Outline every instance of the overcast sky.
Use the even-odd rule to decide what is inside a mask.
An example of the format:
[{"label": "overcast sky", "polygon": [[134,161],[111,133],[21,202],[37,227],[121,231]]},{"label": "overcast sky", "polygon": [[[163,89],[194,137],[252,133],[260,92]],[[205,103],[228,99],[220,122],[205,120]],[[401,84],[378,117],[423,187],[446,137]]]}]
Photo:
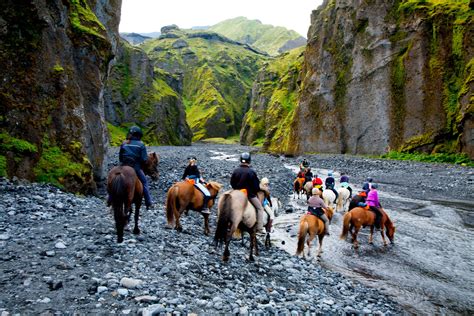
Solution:
[{"label": "overcast sky", "polygon": [[295,31],[306,37],[310,21],[311,11],[315,9],[321,4],[323,0],[122,0],[122,8],[120,28],[120,32],[151,32],[158,31],[165,25],[175,24],[182,28],[190,28],[194,26],[204,26],[213,25],[224,20],[240,16],[244,16],[250,19],[259,19],[262,23],[277,26],[282,26]]}]

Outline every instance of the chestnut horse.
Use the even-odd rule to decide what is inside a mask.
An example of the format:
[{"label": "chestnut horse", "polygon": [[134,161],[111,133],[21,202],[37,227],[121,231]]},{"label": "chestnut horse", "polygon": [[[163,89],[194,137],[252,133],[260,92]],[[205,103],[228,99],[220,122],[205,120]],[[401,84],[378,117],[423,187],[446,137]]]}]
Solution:
[{"label": "chestnut horse", "polygon": [[[132,203],[135,203],[135,223],[133,231],[134,235],[141,233],[138,227],[139,211],[141,206],[143,194],[143,186],[134,169],[128,166],[116,166],[109,171],[107,183],[107,189],[114,213],[117,235],[117,242],[119,243],[123,242],[123,236],[124,228],[128,221],[132,210]],[[143,166],[144,173],[149,176],[154,180],[158,180],[158,168],[159,156],[154,152],[149,154],[146,162]]]},{"label": "chestnut horse", "polygon": [[[174,219],[175,223],[175,228],[178,232],[183,230],[180,222],[180,218],[182,213],[191,209],[200,212],[203,208],[204,197],[202,192],[196,188],[193,184],[187,181],[182,181],[174,184],[168,191],[166,201],[166,210],[167,222],[169,226],[172,226]],[[209,210],[214,204],[218,193],[222,186],[222,185],[216,182],[210,181],[204,186],[209,190],[211,197],[208,202]],[[209,214],[202,214],[204,217],[204,234],[208,236],[210,232],[209,225]]]},{"label": "chestnut horse", "polygon": [[[250,233],[250,252],[249,261],[254,261],[253,253],[253,249],[255,249],[255,255],[258,255],[258,249],[256,237],[257,215],[256,211],[253,205],[249,202],[246,194],[239,190],[231,190],[224,193],[221,197],[218,204],[218,218],[214,241],[216,248],[223,243],[225,244],[225,248],[223,256],[223,261],[228,261],[230,256],[229,244],[234,234],[238,234],[244,231]],[[263,196],[260,194],[259,199]]]},{"label": "chestnut horse", "polygon": [[294,194],[293,197],[296,198],[295,195],[296,194],[298,199],[301,198],[301,194],[305,192],[304,190],[304,186],[305,178],[296,178],[293,183]]},{"label": "chestnut horse", "polygon": [[[354,208],[344,215],[343,222],[343,228],[342,232],[340,236],[341,239],[346,239],[348,232],[351,232],[352,238],[352,242],[355,249],[359,248],[359,244],[357,240],[357,236],[359,231],[362,227],[370,226],[369,244],[373,244],[373,238],[375,215],[373,211],[361,207]],[[392,244],[394,242],[394,234],[396,229],[392,222],[385,211],[381,207],[380,209],[382,214],[381,223],[381,234],[383,241],[384,246],[387,246],[387,244],[384,233],[385,228],[387,236]]]},{"label": "chestnut horse", "polygon": [[[305,239],[308,247],[308,256],[310,256],[311,242],[317,235],[319,240],[319,246],[317,256],[320,257],[322,250],[322,243],[325,236],[325,228],[324,221],[318,217],[312,214],[308,213],[302,216],[300,220],[298,237],[298,241],[296,255],[303,254],[303,259],[305,256],[304,251],[304,247]],[[333,215],[333,208],[329,206],[325,213],[330,222]],[[309,237],[306,241],[306,235],[309,235]]]}]

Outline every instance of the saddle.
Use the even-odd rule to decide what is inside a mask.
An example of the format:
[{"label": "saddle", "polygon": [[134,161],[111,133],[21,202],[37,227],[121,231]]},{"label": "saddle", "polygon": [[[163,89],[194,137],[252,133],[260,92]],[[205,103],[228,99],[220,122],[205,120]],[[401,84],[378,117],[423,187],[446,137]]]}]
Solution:
[{"label": "saddle", "polygon": [[324,216],[324,212],[322,208],[316,208],[309,206],[308,209],[308,214],[310,214],[316,216],[320,218],[323,214]]}]

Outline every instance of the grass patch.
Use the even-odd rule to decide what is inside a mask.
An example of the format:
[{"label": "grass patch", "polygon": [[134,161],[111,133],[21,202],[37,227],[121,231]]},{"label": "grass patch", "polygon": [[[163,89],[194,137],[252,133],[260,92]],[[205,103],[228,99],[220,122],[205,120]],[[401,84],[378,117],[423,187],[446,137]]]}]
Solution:
[{"label": "grass patch", "polygon": [[474,161],[469,158],[466,154],[455,154],[439,153],[429,154],[416,152],[412,153],[407,153],[395,151],[390,151],[390,152],[381,156],[380,158],[390,159],[397,160],[405,160],[425,162],[438,163],[444,163],[459,164],[465,166],[474,167]]},{"label": "grass patch", "polygon": [[38,151],[36,146],[28,141],[16,138],[11,136],[6,133],[0,133],[0,153],[4,153],[8,151],[12,151],[19,154],[24,154],[35,153]]},{"label": "grass patch", "polygon": [[128,132],[128,128],[126,127],[119,126],[115,126],[108,122],[107,123],[107,127],[109,132],[110,138],[110,145],[113,146],[120,146],[125,139]]},{"label": "grass patch", "polygon": [[239,144],[239,137],[238,135],[230,137],[226,138],[223,138],[219,137],[202,139],[201,138],[200,142],[208,143],[221,144]]},{"label": "grass patch", "polygon": [[6,177],[7,175],[7,164],[6,157],[2,155],[0,155],[0,176],[2,177]]}]

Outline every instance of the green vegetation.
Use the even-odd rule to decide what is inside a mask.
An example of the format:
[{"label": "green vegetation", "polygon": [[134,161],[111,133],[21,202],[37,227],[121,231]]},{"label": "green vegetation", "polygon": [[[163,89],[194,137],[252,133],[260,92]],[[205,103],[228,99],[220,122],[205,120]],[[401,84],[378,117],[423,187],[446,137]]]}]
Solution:
[{"label": "green vegetation", "polygon": [[57,146],[51,145],[49,141],[46,138],[43,143],[43,148],[40,159],[34,169],[38,181],[41,182],[51,183],[61,188],[63,188],[68,178],[74,178],[75,180],[84,179],[90,177],[91,171],[91,165],[87,158],[83,156],[82,161],[78,162],[76,160],[82,158],[74,156],[70,153],[77,151],[81,148],[81,143],[72,143],[68,151],[63,150]]},{"label": "green vegetation", "polygon": [[0,155],[0,176],[2,177],[6,177],[7,175],[7,161],[5,156],[4,155]]},{"label": "green vegetation", "polygon": [[395,151],[390,151],[390,152],[381,156],[381,158],[391,159],[396,160],[406,160],[426,162],[441,163],[445,163],[460,164],[464,166],[474,167],[474,161],[470,159],[466,154],[455,154],[439,153],[429,154],[416,152],[412,153],[408,153]]},{"label": "green vegetation", "polygon": [[57,74],[64,72],[64,69],[60,64],[56,63],[53,67],[53,72]]},{"label": "green vegetation", "polygon": [[[170,89],[159,88],[159,90],[169,95],[173,92],[174,97],[181,97],[185,106],[187,121],[193,132],[193,141],[215,137],[221,137],[225,138],[239,133],[244,112],[248,105],[248,97],[257,72],[265,57],[241,45],[234,44],[214,33],[173,30],[174,37],[167,37],[147,41],[141,46],[152,60],[155,65],[155,74],[168,78],[175,78],[180,73],[179,79],[182,83],[183,90],[180,96]],[[185,46],[177,45],[186,42]]]},{"label": "green vegetation", "polygon": [[211,26],[209,30],[216,32],[236,41],[249,44],[256,48],[269,54],[275,56],[279,54],[279,50],[286,42],[300,38],[302,36],[296,32],[282,27],[277,27],[270,25],[263,24],[257,20],[249,20],[244,17],[237,17],[237,18],[226,20],[215,25]]},{"label": "green vegetation", "polygon": [[107,127],[109,132],[110,138],[110,145],[113,146],[120,146],[125,139],[128,132],[128,128],[127,127],[115,126],[108,122],[107,123]]},{"label": "green vegetation", "polygon": [[104,25],[100,22],[85,0],[70,0],[69,15],[70,13],[71,24],[74,30],[97,37],[105,39],[104,32],[105,34],[105,29]]},{"label": "green vegetation", "polygon": [[239,137],[238,135],[226,138],[217,137],[215,138],[209,138],[201,139],[200,141],[202,142],[220,144],[238,144],[239,142]]},{"label": "green vegetation", "polygon": [[4,154],[9,151],[13,152],[17,154],[27,155],[32,153],[36,153],[38,150],[36,146],[25,140],[19,139],[11,136],[5,133],[0,133],[0,154]]}]

